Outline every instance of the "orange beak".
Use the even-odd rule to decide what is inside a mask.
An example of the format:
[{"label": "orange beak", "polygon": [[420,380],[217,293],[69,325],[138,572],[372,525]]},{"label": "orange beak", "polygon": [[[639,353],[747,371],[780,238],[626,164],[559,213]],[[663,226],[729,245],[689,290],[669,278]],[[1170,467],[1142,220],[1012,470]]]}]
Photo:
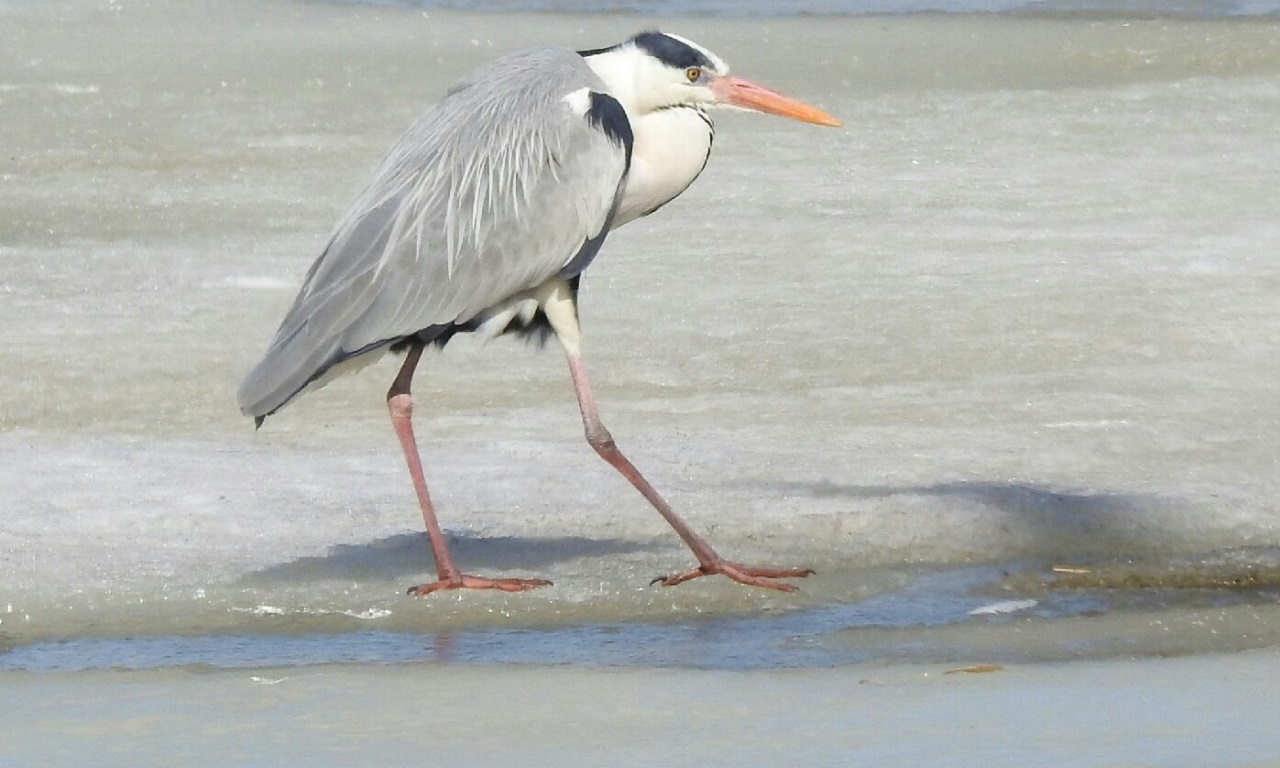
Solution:
[{"label": "orange beak", "polygon": [[722,76],[712,80],[709,87],[719,102],[751,110],[776,115],[814,124],[834,127],[842,125],[841,121],[818,109],[764,87],[743,79],[731,76]]}]

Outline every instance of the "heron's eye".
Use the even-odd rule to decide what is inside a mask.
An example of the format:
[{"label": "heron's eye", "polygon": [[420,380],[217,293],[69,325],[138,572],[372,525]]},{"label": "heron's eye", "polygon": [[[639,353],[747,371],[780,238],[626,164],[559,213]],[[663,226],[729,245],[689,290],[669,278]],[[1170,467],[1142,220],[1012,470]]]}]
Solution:
[{"label": "heron's eye", "polygon": [[691,67],[687,69],[685,74],[690,82],[695,82],[700,78],[702,73],[700,68],[696,67]]}]

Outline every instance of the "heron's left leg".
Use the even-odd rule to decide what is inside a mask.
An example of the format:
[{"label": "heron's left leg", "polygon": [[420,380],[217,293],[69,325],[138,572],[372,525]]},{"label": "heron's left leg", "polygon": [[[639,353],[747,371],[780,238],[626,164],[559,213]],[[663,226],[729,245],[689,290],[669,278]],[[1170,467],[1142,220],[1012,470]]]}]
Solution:
[{"label": "heron's left leg", "polygon": [[422,342],[414,341],[408,351],[405,361],[387,394],[387,404],[392,424],[401,445],[405,460],[418,497],[424,522],[436,565],[438,580],[411,588],[408,593],[420,596],[439,590],[460,588],[495,589],[506,591],[521,591],[552,583],[541,579],[492,579],[464,574],[455,565],[440,527],[428,491],[412,426],[412,397],[410,391],[411,380],[424,347]]},{"label": "heron's left leg", "polygon": [[699,562],[699,567],[687,572],[654,580],[666,586],[672,586],[703,575],[720,574],[740,583],[783,591],[794,591],[795,587],[775,579],[807,576],[814,572],[810,569],[781,569],[749,567],[723,559],[701,536],[694,532],[619,449],[600,419],[593,394],[581,359],[580,348],[580,332],[574,298],[568,284],[562,284],[563,290],[554,289],[543,302],[544,311],[565,351],[588,442],[596,452],[634,486],[670,525],[692,551]]}]

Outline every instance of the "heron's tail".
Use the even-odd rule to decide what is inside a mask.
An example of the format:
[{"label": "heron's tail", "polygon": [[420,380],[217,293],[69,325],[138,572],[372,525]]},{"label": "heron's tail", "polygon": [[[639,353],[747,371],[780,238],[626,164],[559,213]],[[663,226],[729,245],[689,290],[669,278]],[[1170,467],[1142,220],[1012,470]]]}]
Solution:
[{"label": "heron's tail", "polygon": [[278,335],[262,358],[248,373],[237,391],[237,401],[242,414],[255,418],[257,425],[304,392],[321,387],[340,375],[355,371],[377,361],[394,340],[377,343],[352,352],[344,351],[339,339],[331,339],[322,344],[308,343],[302,339],[304,326],[291,333]]}]

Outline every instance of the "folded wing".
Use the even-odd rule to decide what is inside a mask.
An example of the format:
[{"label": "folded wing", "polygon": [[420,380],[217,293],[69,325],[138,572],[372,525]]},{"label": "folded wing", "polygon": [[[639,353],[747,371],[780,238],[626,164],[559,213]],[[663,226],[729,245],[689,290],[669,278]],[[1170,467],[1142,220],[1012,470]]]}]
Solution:
[{"label": "folded wing", "polygon": [[534,288],[565,270],[580,271],[580,253],[598,248],[622,193],[629,161],[630,135],[624,114],[580,56],[566,50],[533,50],[505,57],[473,73],[423,114],[377,169],[373,180],[352,206],[313,266],[263,359],[251,370],[237,393],[242,412],[259,417],[272,413],[306,389],[323,384],[338,372],[370,362],[394,343],[415,335],[423,338],[474,322],[490,309]]}]

